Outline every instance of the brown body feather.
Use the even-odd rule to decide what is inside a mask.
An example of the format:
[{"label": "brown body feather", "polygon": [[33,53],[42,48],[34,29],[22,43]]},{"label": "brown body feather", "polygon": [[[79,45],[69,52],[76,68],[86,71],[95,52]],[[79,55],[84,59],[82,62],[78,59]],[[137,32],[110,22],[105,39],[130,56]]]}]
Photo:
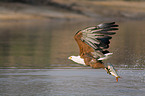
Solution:
[{"label": "brown body feather", "polygon": [[104,66],[103,62],[99,61],[94,58],[93,57],[92,53],[90,52],[94,52],[94,49],[87,44],[81,40],[82,34],[81,30],[80,32],[77,33],[74,37],[74,38],[76,41],[78,45],[80,50],[80,54],[81,58],[83,58],[86,65],[91,66],[93,68],[104,68]]}]

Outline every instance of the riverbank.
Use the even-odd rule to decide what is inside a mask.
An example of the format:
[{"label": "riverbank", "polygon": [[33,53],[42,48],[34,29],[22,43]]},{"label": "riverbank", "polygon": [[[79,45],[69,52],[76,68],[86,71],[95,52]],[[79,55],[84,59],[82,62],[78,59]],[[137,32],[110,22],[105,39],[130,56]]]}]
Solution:
[{"label": "riverbank", "polygon": [[48,5],[47,4],[42,6],[43,5],[33,5],[18,3],[4,3],[0,2],[0,20],[4,21],[7,20],[77,20],[96,19],[104,19],[123,20],[144,20],[145,18],[145,2],[135,2],[117,1],[96,1],[80,0],[79,2],[76,0],[72,0],[68,2],[65,0],[53,0],[53,3]]}]

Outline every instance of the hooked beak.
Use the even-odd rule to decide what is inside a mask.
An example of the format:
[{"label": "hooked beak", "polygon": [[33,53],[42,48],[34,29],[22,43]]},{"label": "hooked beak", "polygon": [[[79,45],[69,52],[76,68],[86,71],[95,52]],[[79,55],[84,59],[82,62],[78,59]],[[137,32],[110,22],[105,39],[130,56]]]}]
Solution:
[{"label": "hooked beak", "polygon": [[71,60],[73,58],[71,56],[67,58]]}]

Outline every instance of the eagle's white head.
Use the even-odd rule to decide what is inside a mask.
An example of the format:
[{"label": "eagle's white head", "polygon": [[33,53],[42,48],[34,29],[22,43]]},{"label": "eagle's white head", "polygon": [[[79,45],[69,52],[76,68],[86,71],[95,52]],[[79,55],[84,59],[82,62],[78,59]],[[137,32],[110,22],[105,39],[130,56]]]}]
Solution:
[{"label": "eagle's white head", "polygon": [[71,56],[67,58],[79,64],[85,65],[84,59],[79,56]]}]

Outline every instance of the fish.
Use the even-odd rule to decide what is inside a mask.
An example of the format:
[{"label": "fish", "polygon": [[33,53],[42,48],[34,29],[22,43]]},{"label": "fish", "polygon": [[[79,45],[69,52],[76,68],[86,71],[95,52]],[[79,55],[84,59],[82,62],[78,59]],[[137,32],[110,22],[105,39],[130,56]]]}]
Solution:
[{"label": "fish", "polygon": [[122,78],[117,74],[117,71],[113,66],[112,64],[108,64],[108,73],[111,75],[116,77],[116,82],[118,82],[118,78]]}]

